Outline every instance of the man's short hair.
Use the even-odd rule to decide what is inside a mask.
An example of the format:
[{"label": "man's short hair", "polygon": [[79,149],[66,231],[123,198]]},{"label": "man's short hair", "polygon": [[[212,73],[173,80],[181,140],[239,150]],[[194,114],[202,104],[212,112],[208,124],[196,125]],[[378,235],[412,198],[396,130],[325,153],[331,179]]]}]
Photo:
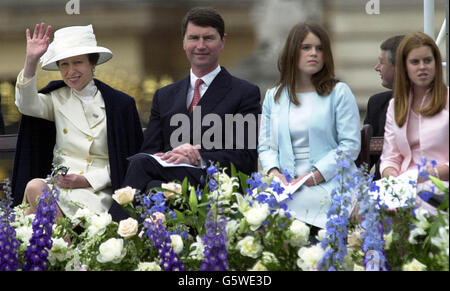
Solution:
[{"label": "man's short hair", "polygon": [[215,28],[218,32],[221,38],[223,38],[225,31],[225,25],[223,20],[221,16],[214,8],[206,7],[196,7],[188,11],[183,20],[182,27],[182,35],[184,39],[188,23],[191,22],[197,26],[206,27],[211,27]]},{"label": "man's short hair", "polygon": [[386,40],[380,45],[380,49],[386,51],[386,57],[391,64],[395,66],[396,55],[396,51],[399,44],[402,39],[403,39],[404,35],[399,35],[388,38],[387,40]]}]

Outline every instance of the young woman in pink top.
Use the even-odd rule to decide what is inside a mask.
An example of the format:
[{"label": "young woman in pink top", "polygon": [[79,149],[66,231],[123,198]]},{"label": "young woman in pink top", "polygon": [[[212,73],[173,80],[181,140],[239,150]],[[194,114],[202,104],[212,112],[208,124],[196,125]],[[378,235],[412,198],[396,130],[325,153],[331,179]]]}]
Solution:
[{"label": "young woman in pink top", "polygon": [[[428,171],[430,175],[439,177],[443,181],[449,181],[449,97],[448,88],[445,84],[443,78],[442,59],[438,48],[433,39],[423,33],[412,33],[405,36],[397,48],[396,73],[394,87],[394,97],[390,102],[387,113],[386,120],[383,151],[381,157],[380,170],[382,177],[391,176],[397,176],[410,169],[417,168],[417,164],[421,164],[421,159],[425,158],[429,161],[435,160],[436,164],[435,168],[429,167]],[[423,182],[421,177],[419,182]]]}]

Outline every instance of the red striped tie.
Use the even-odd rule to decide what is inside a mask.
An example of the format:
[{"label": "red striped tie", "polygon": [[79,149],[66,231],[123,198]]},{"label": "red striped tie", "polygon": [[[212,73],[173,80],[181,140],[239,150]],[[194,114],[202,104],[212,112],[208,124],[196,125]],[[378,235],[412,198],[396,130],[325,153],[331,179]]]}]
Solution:
[{"label": "red striped tie", "polygon": [[193,108],[197,105],[200,100],[201,96],[199,91],[199,87],[203,82],[203,80],[201,79],[197,79],[195,85],[194,90],[194,94],[193,99],[190,105],[188,111],[190,115],[193,111]]}]

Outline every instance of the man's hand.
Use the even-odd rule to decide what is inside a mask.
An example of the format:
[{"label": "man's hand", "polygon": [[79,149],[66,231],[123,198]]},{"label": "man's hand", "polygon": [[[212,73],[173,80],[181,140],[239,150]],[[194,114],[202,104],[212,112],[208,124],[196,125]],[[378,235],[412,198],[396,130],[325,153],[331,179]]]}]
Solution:
[{"label": "man's hand", "polygon": [[178,164],[183,163],[190,164],[196,166],[200,166],[201,157],[199,152],[200,146],[198,145],[194,146],[186,143],[175,148],[171,151],[164,153],[160,153],[154,154],[159,157],[163,160],[169,163],[173,163]]}]

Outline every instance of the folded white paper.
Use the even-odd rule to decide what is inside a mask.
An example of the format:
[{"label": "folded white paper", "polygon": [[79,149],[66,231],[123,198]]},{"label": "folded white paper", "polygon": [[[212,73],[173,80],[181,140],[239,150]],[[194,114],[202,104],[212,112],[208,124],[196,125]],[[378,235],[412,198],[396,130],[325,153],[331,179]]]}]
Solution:
[{"label": "folded white paper", "polygon": [[144,155],[149,156],[155,159],[161,166],[166,167],[185,167],[200,168],[200,166],[195,166],[190,164],[184,163],[174,164],[176,163],[169,163],[163,160],[159,157],[153,154],[145,153],[139,153],[134,156]]},{"label": "folded white paper", "polygon": [[275,175],[274,179],[275,181],[280,183],[281,187],[285,188],[284,189],[284,190],[281,194],[273,193],[278,203],[279,203],[289,198],[289,194],[293,194],[311,177],[312,173],[309,173],[309,174],[302,178],[301,180],[294,184],[290,184],[286,185],[277,177]]}]

